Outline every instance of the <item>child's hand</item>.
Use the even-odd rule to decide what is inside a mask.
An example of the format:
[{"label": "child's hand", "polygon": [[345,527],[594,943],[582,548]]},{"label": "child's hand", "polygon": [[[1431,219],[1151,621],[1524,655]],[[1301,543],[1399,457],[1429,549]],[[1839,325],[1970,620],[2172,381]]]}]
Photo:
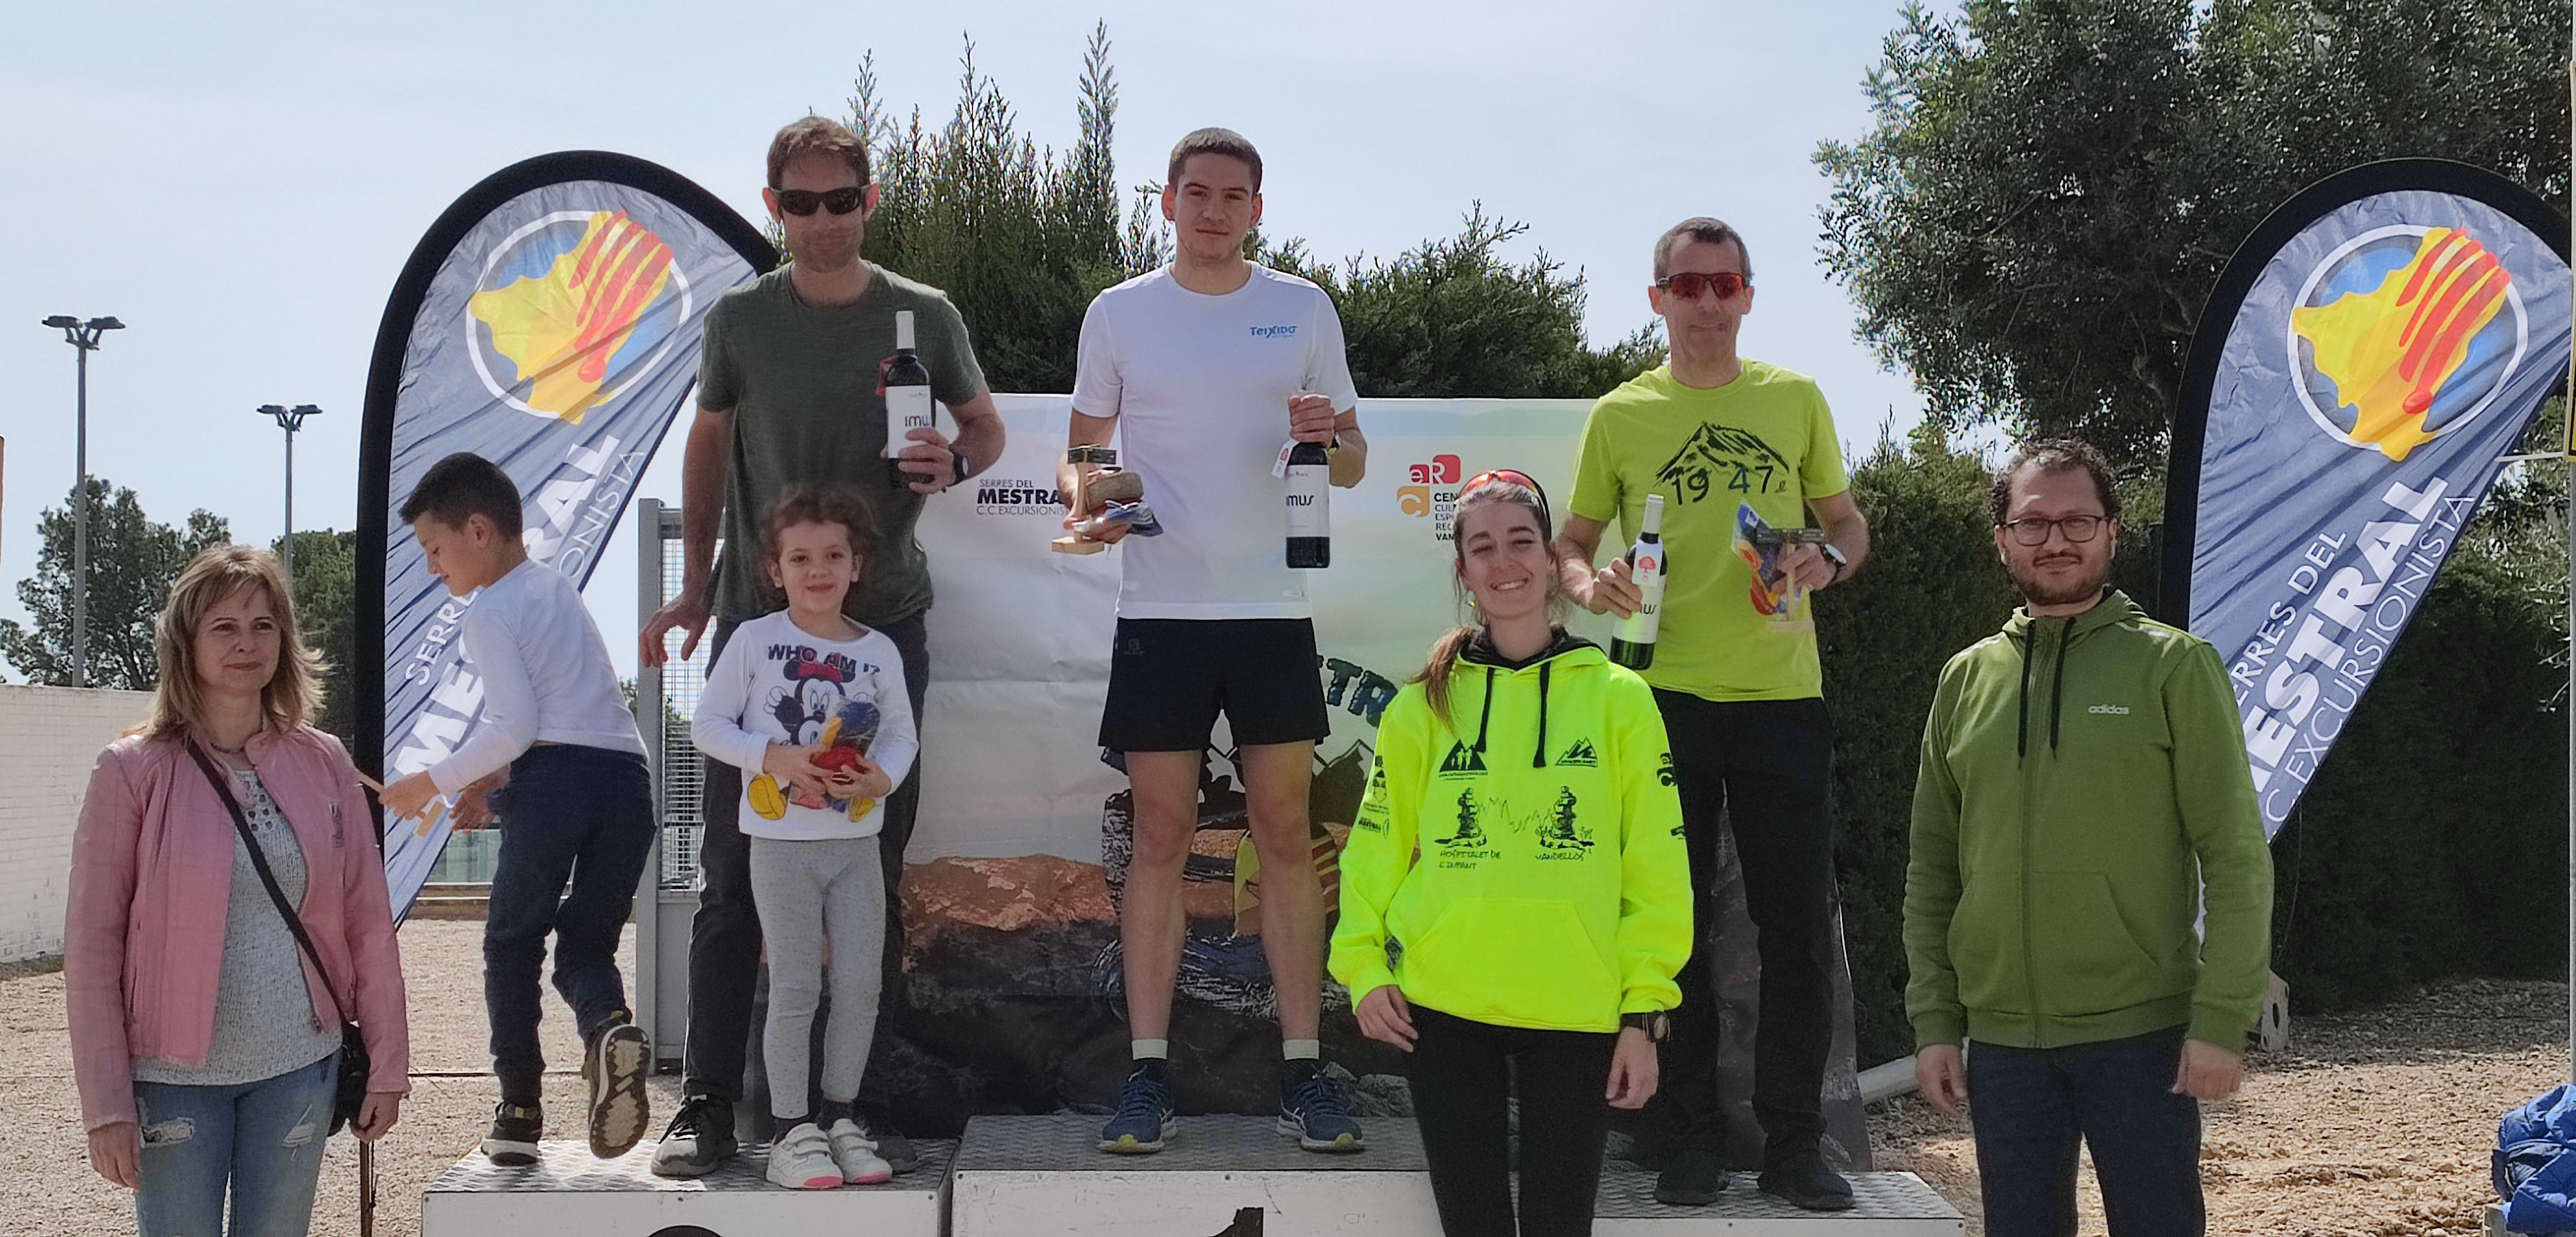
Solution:
[{"label": "child's hand", "polygon": [[836,774],[833,780],[833,792],[835,797],[847,800],[881,800],[892,793],[895,785],[882,767],[860,754],[853,768]]},{"label": "child's hand", "polygon": [[452,832],[463,833],[478,831],[491,825],[496,818],[487,795],[507,784],[508,771],[506,767],[470,784],[457,795],[451,826]]},{"label": "child's hand", "polygon": [[386,787],[380,796],[381,803],[399,819],[419,819],[440,792],[427,772],[423,771],[399,779]]},{"label": "child's hand", "polygon": [[762,770],[794,790],[819,799],[825,796],[829,787],[830,774],[813,763],[813,756],[820,749],[785,745],[773,742],[768,747],[763,759]]}]

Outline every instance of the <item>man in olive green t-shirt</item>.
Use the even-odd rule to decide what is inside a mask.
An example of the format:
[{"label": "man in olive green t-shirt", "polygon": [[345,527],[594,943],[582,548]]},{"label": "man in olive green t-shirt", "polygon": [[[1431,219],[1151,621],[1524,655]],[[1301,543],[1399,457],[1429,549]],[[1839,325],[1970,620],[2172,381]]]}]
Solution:
[{"label": "man in olive green t-shirt", "polygon": [[[1844,579],[1868,553],[1867,524],[1853,503],[1830,411],[1812,379],[1737,354],[1737,332],[1754,299],[1743,240],[1717,219],[1692,218],[1658,239],[1650,303],[1667,324],[1671,361],[1600,398],[1586,422],[1567,522],[1557,545],[1562,583],[1576,602],[1597,613],[1634,614],[1643,598],[1624,560],[1593,569],[1603,535],[1615,518],[1632,541],[1649,494],[1662,495],[1667,568],[1654,660],[1646,671],[1670,735],[1695,890],[1704,908],[1716,875],[1719,820],[1731,825],[1762,962],[1753,1108],[1765,1134],[1761,1189],[1813,1210],[1849,1209],[1850,1187],[1822,1162],[1821,1086],[1832,1036],[1833,858],[1828,802],[1831,744],[1808,594]],[[1656,1105],[1674,1142],[1656,1196],[1679,1206],[1706,1204],[1727,1186],[1725,1124],[1717,1089],[1718,1008],[1710,960],[1702,950],[1679,977],[1683,991]],[[1806,528],[1812,511],[1827,544],[1796,544],[1779,555],[1774,576],[1761,581],[1738,548],[1739,507],[1773,528]]]},{"label": "man in olive green t-shirt", "polygon": [[[928,565],[913,532],[925,500],[991,465],[1003,453],[1004,431],[958,312],[943,293],[875,266],[859,256],[866,221],[878,203],[864,144],[844,126],[810,115],[781,129],[770,146],[765,200],[782,231],[791,262],[724,293],[705,317],[697,409],[683,460],[683,587],[640,631],[642,664],[660,665],[668,631],[686,631],[681,657],[691,655],[711,616],[717,621],[711,663],[739,624],[776,608],[760,551],[768,509],[791,488],[824,485],[857,493],[873,514],[879,534],[844,605],[850,617],[896,644],[915,718],[921,718],[928,675],[925,615],[932,602]],[[701,905],[692,923],[688,1030],[683,1103],[657,1150],[652,1169],[665,1176],[702,1177],[735,1152],[733,1105],[741,1101],[762,937],[749,878],[748,844],[737,825],[741,770],[711,759],[706,766]],[[856,1114],[897,1172],[910,1171],[915,1154],[891,1121],[883,1064],[904,1002],[899,882],[922,781],[918,771],[886,799],[879,845],[887,896],[885,979],[872,1055]],[[910,430],[908,443],[889,443],[880,362],[895,353],[897,311],[913,313],[918,355],[958,429],[953,442],[935,428]]]}]

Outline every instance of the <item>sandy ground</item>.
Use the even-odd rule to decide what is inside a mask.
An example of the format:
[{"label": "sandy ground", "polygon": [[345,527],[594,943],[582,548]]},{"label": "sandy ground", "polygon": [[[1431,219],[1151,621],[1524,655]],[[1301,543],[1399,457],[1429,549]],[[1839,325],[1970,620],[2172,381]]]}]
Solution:
[{"label": "sandy ground", "polygon": [[[2293,1020],[2294,1049],[2256,1059],[2241,1098],[2209,1107],[2204,1157],[2212,1233],[2463,1237],[2480,1231],[2479,1210],[2490,1198],[2486,1168],[2497,1116],[2566,1077],[2566,987],[2556,984],[2461,980],[2374,1011]],[[0,1103],[13,1119],[0,1123],[0,1232],[104,1236],[133,1231],[130,1197],[88,1170],[70,1067],[61,975],[40,967],[0,964]],[[403,929],[416,1071],[462,1077],[418,1077],[399,1124],[379,1146],[378,1234],[413,1237],[424,1186],[479,1140],[497,1096],[487,1074],[480,984],[479,921],[415,921]],[[1905,1098],[1872,1110],[1873,1140],[1879,1166],[1917,1171],[1970,1217],[1969,1232],[1979,1233],[1973,1150],[1965,1125]],[[344,1135],[332,1142],[314,1228],[316,1234],[356,1234],[356,1145]],[[558,1137],[577,1137],[581,1081],[567,1072],[549,1078],[548,1103]],[[568,1072],[578,1064],[569,1014],[549,992],[546,1031],[550,1064]],[[656,1128],[676,1100],[676,1078],[654,1080]],[[2085,1233],[2105,1231],[2089,1179],[2084,1186]],[[632,932],[620,961],[632,969]]]}]

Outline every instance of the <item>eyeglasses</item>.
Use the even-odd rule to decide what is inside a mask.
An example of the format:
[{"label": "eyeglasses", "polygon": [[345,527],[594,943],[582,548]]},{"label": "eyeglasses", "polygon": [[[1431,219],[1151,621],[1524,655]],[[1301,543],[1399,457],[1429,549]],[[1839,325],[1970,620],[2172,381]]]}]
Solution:
[{"label": "eyeglasses", "polygon": [[1732,298],[1751,286],[1749,277],[1735,272],[1720,272],[1709,274],[1682,272],[1657,280],[1655,286],[1689,301],[1696,301],[1704,291],[1714,291],[1720,300]]},{"label": "eyeglasses", "polygon": [[1515,469],[1492,469],[1477,474],[1466,481],[1459,491],[1460,499],[1481,486],[1491,483],[1510,484],[1528,489],[1537,497],[1542,523],[1552,528],[1549,504],[1544,488],[1528,474]]},{"label": "eyeglasses", "polygon": [[2110,522],[2109,517],[2096,515],[2077,515],[2055,519],[2029,518],[2007,522],[1997,527],[2008,531],[2016,544],[2031,548],[2046,543],[2053,528],[2063,533],[2068,543],[2083,544],[2092,541],[2104,525]]},{"label": "eyeglasses", "polygon": [[780,210],[787,214],[803,217],[814,215],[818,208],[827,209],[832,215],[847,215],[858,209],[862,202],[865,186],[850,186],[824,191],[785,189],[774,190]]}]

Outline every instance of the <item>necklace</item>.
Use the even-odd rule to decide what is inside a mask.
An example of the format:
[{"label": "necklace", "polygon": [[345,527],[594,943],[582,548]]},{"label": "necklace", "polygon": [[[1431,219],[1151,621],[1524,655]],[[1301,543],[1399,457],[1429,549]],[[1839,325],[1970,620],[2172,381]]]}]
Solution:
[{"label": "necklace", "polygon": [[247,736],[240,747],[228,747],[214,741],[209,735],[206,739],[207,745],[215,751],[226,755],[240,757],[245,755],[248,740]]}]

